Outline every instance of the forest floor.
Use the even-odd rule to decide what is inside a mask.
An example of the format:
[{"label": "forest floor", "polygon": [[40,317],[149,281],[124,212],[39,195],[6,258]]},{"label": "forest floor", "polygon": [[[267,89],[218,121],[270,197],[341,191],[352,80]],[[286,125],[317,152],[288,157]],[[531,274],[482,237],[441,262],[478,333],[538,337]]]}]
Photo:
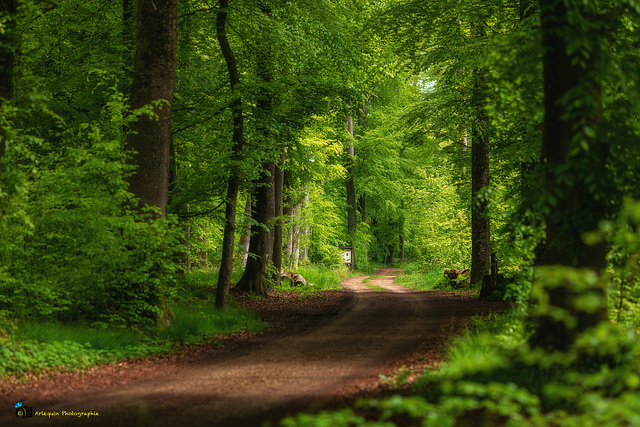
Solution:
[{"label": "forest floor", "polygon": [[[391,393],[389,382],[402,370],[411,367],[414,376],[441,363],[447,341],[462,331],[471,316],[492,310],[509,308],[507,303],[478,301],[466,293],[415,291],[394,284],[395,269],[382,269],[374,275],[350,278],[343,282],[343,290],[316,293],[306,297],[295,293],[276,292],[268,299],[236,298],[242,306],[258,311],[270,327],[268,332],[256,335],[241,334],[182,350],[176,354],[96,367],[83,372],[49,374],[18,384],[0,383],[0,425],[5,426],[84,425],[127,426],[260,426],[298,412],[347,405],[359,397],[380,396]],[[39,415],[27,420],[18,420],[13,413],[13,405],[20,398]],[[90,411],[100,414],[91,416],[70,414]],[[383,381],[379,375],[385,375],[390,381]]]}]

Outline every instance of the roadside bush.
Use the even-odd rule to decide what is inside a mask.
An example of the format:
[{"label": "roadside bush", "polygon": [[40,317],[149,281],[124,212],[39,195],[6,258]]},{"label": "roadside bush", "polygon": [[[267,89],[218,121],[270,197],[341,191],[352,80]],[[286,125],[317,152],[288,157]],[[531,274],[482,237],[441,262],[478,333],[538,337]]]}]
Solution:
[{"label": "roadside bush", "polygon": [[[127,188],[126,176],[130,172],[122,142],[109,136],[111,124],[85,124],[61,130],[56,136],[60,146],[47,146],[40,149],[47,156],[36,176],[24,183],[26,189],[23,194],[24,220],[3,220],[3,231],[0,240],[0,290],[0,310],[6,310],[19,319],[43,319],[90,324],[103,327],[107,325],[151,327],[164,322],[170,315],[166,301],[171,295],[175,277],[178,246],[173,219],[158,218],[153,208],[138,212]],[[121,99],[109,105],[116,117],[122,119]]]}]

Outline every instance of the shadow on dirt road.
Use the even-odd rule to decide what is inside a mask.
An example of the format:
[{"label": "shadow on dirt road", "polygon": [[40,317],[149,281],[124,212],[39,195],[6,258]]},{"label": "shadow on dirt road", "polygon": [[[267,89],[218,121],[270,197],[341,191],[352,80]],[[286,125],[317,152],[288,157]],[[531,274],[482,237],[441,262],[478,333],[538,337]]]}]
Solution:
[{"label": "shadow on dirt road", "polygon": [[[457,297],[452,293],[414,291],[394,284],[394,270],[384,269],[364,284],[368,276],[351,278],[343,282],[343,287],[349,298],[342,311],[318,320],[305,331],[263,342],[247,344],[228,352],[193,361],[186,360],[164,373],[161,368],[151,371],[148,376],[114,386],[70,391],[63,395],[15,396],[28,399],[36,414],[54,414],[49,417],[39,415],[27,420],[18,420],[3,409],[0,425],[32,426],[85,425],[118,426],[247,426],[258,425],[338,397],[374,389],[380,385],[379,374],[388,374],[393,362],[420,348],[439,345],[456,324],[479,312],[506,307],[504,303],[488,303]],[[63,410],[68,413],[97,412],[99,416],[63,415]]]}]

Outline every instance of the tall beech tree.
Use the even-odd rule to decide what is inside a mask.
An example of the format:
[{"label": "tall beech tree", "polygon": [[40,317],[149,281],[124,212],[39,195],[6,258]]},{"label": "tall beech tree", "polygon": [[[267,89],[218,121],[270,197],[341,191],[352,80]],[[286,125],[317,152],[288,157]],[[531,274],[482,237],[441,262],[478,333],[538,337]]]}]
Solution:
[{"label": "tall beech tree", "polygon": [[256,185],[253,197],[251,237],[249,249],[249,256],[245,270],[242,277],[236,286],[238,290],[262,296],[267,296],[267,267],[272,262],[273,248],[272,220],[275,214],[275,195],[274,190],[275,162],[267,162]]},{"label": "tall beech tree", "polygon": [[[546,227],[546,239],[537,261],[538,266],[562,266],[586,269],[597,275],[601,274],[606,266],[607,247],[604,241],[586,243],[584,234],[598,230],[600,221],[607,217],[607,206],[611,197],[608,166],[611,150],[600,124],[603,118],[602,81],[611,60],[611,53],[605,50],[607,34],[614,34],[617,22],[616,14],[594,1],[576,3],[560,0],[540,0],[544,74],[544,105],[545,109],[542,152],[543,184],[547,191],[543,210]],[[604,303],[604,290],[597,281],[586,289],[575,283],[577,279],[568,275],[559,283],[547,288],[550,309],[566,313],[565,317],[559,317],[553,313],[540,315],[537,331],[531,339],[533,344],[565,350],[573,343],[577,335],[599,322],[607,319],[607,309]],[[598,295],[602,301],[598,306],[581,307],[576,304],[577,298]],[[546,286],[544,275],[539,286]],[[572,316],[573,321],[567,321],[566,315]]]},{"label": "tall beech tree", "polygon": [[220,0],[217,18],[216,32],[218,41],[227,66],[232,95],[231,109],[233,118],[232,153],[231,159],[232,167],[228,181],[225,205],[225,224],[223,238],[221,263],[219,272],[216,302],[218,308],[226,310],[228,306],[228,296],[230,284],[230,279],[233,266],[233,256],[235,239],[237,202],[240,180],[239,173],[234,166],[240,159],[240,153],[244,144],[244,120],[241,95],[237,91],[237,86],[241,83],[235,57],[226,33],[226,26],[229,4],[229,0]]},{"label": "tall beech tree", "polygon": [[[14,31],[16,4],[16,0],[0,0],[0,18],[6,22],[6,28],[0,34],[0,102],[7,101],[12,98],[14,60],[14,51],[15,47],[14,42]],[[0,176],[3,170],[2,161],[7,147],[6,135],[0,134]]]},{"label": "tall beech tree", "polygon": [[490,167],[488,132],[489,121],[485,109],[486,86],[482,70],[476,69],[473,74],[474,82],[472,101],[473,108],[475,112],[475,119],[472,124],[471,197],[472,202],[471,229],[472,235],[471,268],[470,280],[472,284],[482,283],[481,296],[485,297],[490,295],[492,291],[487,281],[483,281],[484,277],[490,273],[491,265],[491,244],[490,221],[488,217],[488,199],[481,193],[489,187],[489,165]]},{"label": "tall beech tree", "polygon": [[[274,245],[273,220],[276,214],[276,176],[278,176],[278,184],[282,183],[283,177],[278,173],[275,160],[268,158],[273,152],[275,147],[274,136],[271,124],[273,118],[274,100],[275,95],[271,86],[273,79],[273,56],[267,38],[263,42],[262,51],[258,54],[257,67],[257,72],[260,82],[260,87],[255,111],[258,139],[263,145],[266,157],[260,177],[254,184],[255,188],[253,198],[255,203],[252,207],[252,218],[253,222],[249,253],[249,258],[242,277],[235,288],[239,290],[263,296],[267,296],[267,266],[273,262]],[[260,10],[265,18],[271,19],[271,9],[263,2],[259,2]],[[279,198],[281,212],[282,200],[282,195],[280,191]]]},{"label": "tall beech tree", "polygon": [[134,110],[150,104],[154,105],[153,112],[156,117],[142,116],[132,124],[126,139],[126,148],[133,153],[131,161],[136,168],[129,178],[130,190],[140,201],[141,205],[158,206],[161,216],[165,216],[167,212],[171,137],[170,130],[175,81],[177,36],[176,30],[177,8],[177,0],[137,0],[137,23],[136,46],[132,84],[130,95],[130,105]]}]

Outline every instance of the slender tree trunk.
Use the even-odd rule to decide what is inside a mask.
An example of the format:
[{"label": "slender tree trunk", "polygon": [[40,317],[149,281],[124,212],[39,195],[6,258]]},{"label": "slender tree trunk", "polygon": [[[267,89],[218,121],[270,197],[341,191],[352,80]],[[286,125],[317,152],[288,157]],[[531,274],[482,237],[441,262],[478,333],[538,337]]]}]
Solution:
[{"label": "slender tree trunk", "polygon": [[285,170],[283,178],[283,220],[288,224],[287,231],[286,241],[284,245],[285,257],[284,255],[286,265],[290,267],[292,264],[293,238],[293,204],[290,189],[291,185],[290,181],[291,179],[290,172]]},{"label": "slender tree trunk", "polygon": [[140,204],[158,207],[161,216],[165,216],[167,211],[170,149],[170,134],[172,106],[175,82],[176,58],[176,28],[177,0],[139,0],[137,7],[137,30],[134,72],[130,97],[131,107],[135,109],[161,100],[161,105],[155,107],[154,112],[157,116],[157,120],[146,116],[140,117],[132,126],[132,132],[128,133],[126,140],[127,149],[133,153],[131,161],[136,166],[136,170],[129,178],[129,190],[140,200]]},{"label": "slender tree trunk", "polygon": [[[308,250],[309,232],[310,228],[308,222],[305,222],[303,232],[301,233],[300,240],[302,242],[298,245],[302,244],[300,254],[300,261],[303,262],[307,260],[308,256]],[[308,188],[305,188],[304,199],[303,203],[302,212],[306,212],[308,210],[310,202],[309,192]]]},{"label": "slender tree trunk", "polygon": [[291,242],[292,240],[292,259],[291,264],[294,268],[298,268],[300,259],[301,228],[300,227],[301,217],[301,213],[302,209],[301,205],[294,205],[294,225],[292,229]]},{"label": "slender tree trunk", "polygon": [[280,272],[282,268],[283,240],[283,203],[284,181],[284,172],[285,150],[282,150],[279,164],[275,168],[274,186],[275,202],[275,216],[277,219],[274,229],[274,237],[273,260],[274,267],[276,272],[275,277],[276,282],[280,282]]},{"label": "slender tree trunk", "polygon": [[245,268],[248,260],[249,248],[251,236],[251,216],[252,208],[251,195],[249,194],[246,201],[245,210],[245,216],[244,214],[245,221],[243,227],[243,232],[240,243],[243,249],[242,264],[243,268]]},{"label": "slender tree trunk", "polygon": [[359,213],[360,211],[361,218],[361,222],[366,223],[366,198],[365,194],[362,194],[358,199]]},{"label": "slender tree trunk", "polygon": [[[216,26],[216,32],[219,44],[227,66],[233,99],[231,106],[233,118],[233,131],[232,138],[233,148],[232,161],[239,161],[240,153],[244,143],[244,123],[241,98],[236,92],[237,86],[240,82],[239,74],[234,55],[226,34],[227,11],[229,4],[229,0],[220,0]],[[232,170],[228,181],[225,212],[225,227],[224,232],[221,265],[219,273],[216,297],[216,308],[227,310],[231,274],[233,266],[233,258],[236,223],[236,207],[240,180],[236,171]]]},{"label": "slender tree trunk", "polygon": [[484,276],[489,274],[491,269],[490,222],[487,216],[487,201],[479,198],[480,193],[489,186],[489,150],[486,132],[488,121],[487,113],[484,109],[484,81],[480,71],[476,69],[474,73],[475,79],[473,105],[476,111],[476,118],[472,127],[472,225],[472,239],[471,284],[476,285],[482,282]]},{"label": "slender tree trunk", "polygon": [[349,140],[349,144],[346,151],[347,157],[347,172],[346,191],[347,203],[348,225],[348,231],[351,240],[350,244],[354,244],[353,240],[355,236],[357,224],[356,223],[356,195],[354,179],[354,159],[355,155],[353,137],[353,120],[351,116],[347,116],[346,118],[348,134],[350,135]]},{"label": "slender tree trunk", "polygon": [[[0,103],[7,101],[12,99],[13,85],[13,75],[15,55],[14,53],[15,45],[15,22],[16,0],[0,0],[0,17],[6,17],[6,27],[4,32],[0,33]],[[3,130],[0,130],[0,176],[3,171],[3,159],[6,149],[6,137]]]},{"label": "slender tree trunk", "polygon": [[[401,214],[399,221],[399,248],[398,261],[403,263],[405,255],[405,219],[404,214]],[[404,203],[401,203],[401,208],[404,208]]]},{"label": "slender tree trunk", "polygon": [[[545,170],[544,185],[547,190],[545,217],[546,229],[546,241],[536,261],[539,266],[557,265],[587,269],[600,274],[606,266],[606,246],[604,242],[588,246],[583,240],[584,233],[598,229],[599,222],[606,217],[607,176],[608,147],[596,135],[602,117],[601,82],[597,75],[589,75],[603,63],[603,53],[599,44],[592,43],[587,56],[580,49],[569,54],[567,34],[584,31],[569,22],[570,13],[565,2],[561,0],[540,0],[543,50],[544,102],[545,111],[543,131],[542,163]],[[556,310],[561,310],[576,320],[575,326],[570,328],[564,320],[559,320],[548,314],[538,317],[538,327],[530,341],[535,345],[565,350],[573,343],[577,335],[599,322],[607,320],[607,309],[604,303],[595,309],[583,310],[574,302],[581,294],[598,295],[604,302],[604,289],[599,285],[587,290],[573,287],[568,276],[561,285],[547,289],[549,298],[548,304]],[[581,111],[566,96],[572,93],[581,93]],[[605,18],[594,15],[585,9],[579,19],[599,20]],[[591,38],[590,34],[577,34],[585,40]],[[589,145],[589,151],[581,147],[581,141]],[[569,4],[573,8],[581,8],[580,4]]]}]

